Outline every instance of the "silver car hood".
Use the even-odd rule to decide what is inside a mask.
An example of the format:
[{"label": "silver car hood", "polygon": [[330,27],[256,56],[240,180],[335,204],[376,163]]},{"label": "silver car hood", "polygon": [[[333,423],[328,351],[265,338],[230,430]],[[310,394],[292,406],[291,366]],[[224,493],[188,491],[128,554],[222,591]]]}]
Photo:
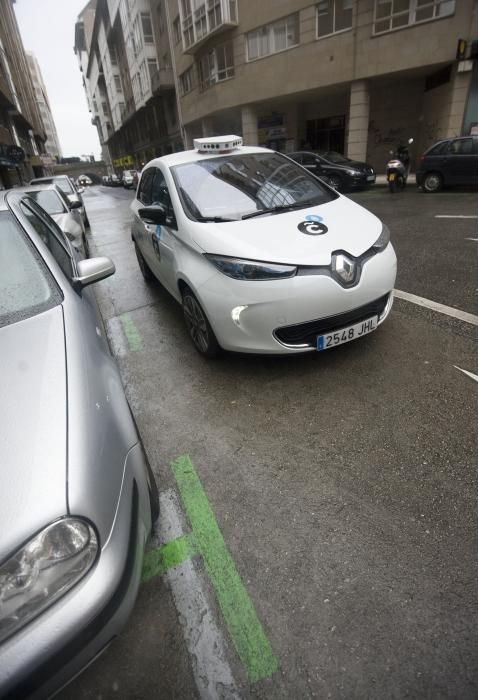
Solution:
[{"label": "silver car hood", "polygon": [[57,306],[50,310],[28,319],[0,328],[0,562],[39,530],[67,512],[66,491],[66,379],[65,340],[62,307]]}]

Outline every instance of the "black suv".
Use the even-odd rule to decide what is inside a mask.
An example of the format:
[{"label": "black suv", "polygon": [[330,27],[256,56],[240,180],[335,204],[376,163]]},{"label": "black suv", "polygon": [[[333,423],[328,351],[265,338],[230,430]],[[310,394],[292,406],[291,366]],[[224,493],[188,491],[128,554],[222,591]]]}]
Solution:
[{"label": "black suv", "polygon": [[363,188],[375,183],[376,176],[372,167],[365,162],[352,161],[339,153],[334,151],[330,151],[322,153],[317,153],[306,151],[290,153],[286,154],[315,175],[323,179],[335,189],[340,191],[348,189]]},{"label": "black suv", "polygon": [[469,136],[468,137],[454,138],[440,141],[427,150],[420,160],[416,174],[417,185],[422,187],[425,192],[436,192],[444,186],[461,185],[478,185],[478,136]]}]

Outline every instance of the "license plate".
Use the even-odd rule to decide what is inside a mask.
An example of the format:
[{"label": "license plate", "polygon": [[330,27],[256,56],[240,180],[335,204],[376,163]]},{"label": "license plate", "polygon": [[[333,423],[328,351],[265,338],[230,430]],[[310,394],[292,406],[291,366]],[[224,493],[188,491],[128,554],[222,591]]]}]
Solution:
[{"label": "license plate", "polygon": [[358,323],[338,330],[333,333],[317,336],[317,351],[325,350],[361,337],[375,330],[378,324],[378,315]]},{"label": "license plate", "polygon": [[375,177],[374,175],[371,175],[367,176],[367,181],[375,181]]},{"label": "license plate", "polygon": [[389,181],[392,182],[394,181],[396,176],[395,173],[391,173],[389,176]]}]

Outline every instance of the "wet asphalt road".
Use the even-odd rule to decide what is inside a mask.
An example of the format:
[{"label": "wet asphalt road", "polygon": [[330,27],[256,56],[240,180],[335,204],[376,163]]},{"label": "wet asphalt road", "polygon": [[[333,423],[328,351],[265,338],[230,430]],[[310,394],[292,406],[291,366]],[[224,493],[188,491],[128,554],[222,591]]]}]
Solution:
[{"label": "wet asphalt road", "polygon": [[[210,588],[210,606],[227,643],[226,654],[242,698],[474,698],[478,697],[477,508],[477,428],[478,382],[458,370],[456,366],[478,375],[478,328],[397,299],[391,317],[376,333],[326,353],[286,358],[267,358],[227,354],[212,362],[197,356],[186,335],[180,307],[158,286],[147,286],[139,273],[129,233],[129,203],[133,195],[121,189],[93,187],[85,198],[96,251],[115,259],[117,274],[97,286],[97,294],[134,413],[161,491],[176,488],[169,464],[181,454],[191,455],[227,545],[277,659],[279,669],[270,677],[251,684],[235,651]],[[400,262],[397,288],[478,315],[478,242],[464,240],[478,237],[478,219],[435,219],[436,214],[478,215],[477,192],[449,192],[427,197],[414,189],[392,197],[382,188],[352,196],[388,223]],[[99,659],[62,693],[63,698],[197,698],[193,672],[195,660],[189,656],[167,579],[157,576],[142,586],[135,611],[124,632]],[[130,350],[117,319],[127,312],[141,339],[140,349]]]}]

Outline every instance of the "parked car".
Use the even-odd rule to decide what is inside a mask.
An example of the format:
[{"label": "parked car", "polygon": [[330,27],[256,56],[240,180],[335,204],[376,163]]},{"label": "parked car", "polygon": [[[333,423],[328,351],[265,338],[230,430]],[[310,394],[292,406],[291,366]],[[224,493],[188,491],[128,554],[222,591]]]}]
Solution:
[{"label": "parked car", "polygon": [[88,176],[84,174],[78,177],[77,182],[77,186],[82,187],[91,186],[93,183],[92,179]]},{"label": "parked car", "polygon": [[425,193],[438,192],[442,187],[458,185],[478,185],[478,135],[442,140],[430,147],[420,159],[416,174],[417,185],[422,187]]},{"label": "parked car", "polygon": [[107,186],[109,183],[110,176],[108,175],[103,175],[101,179],[102,183],[102,184]]},{"label": "parked car", "polygon": [[137,186],[138,179],[137,170],[124,170],[122,176],[123,188],[130,189]]},{"label": "parked car", "polygon": [[27,194],[13,190],[0,194],[0,343],[2,350],[0,468],[1,472],[0,509],[0,697],[49,697],[95,658],[121,630],[133,606],[139,585],[144,545],[158,511],[156,485],[142,449],[90,285],[115,273],[114,264],[106,257],[77,261],[69,242],[49,216]]},{"label": "parked car", "polygon": [[110,176],[109,181],[109,185],[114,187],[118,187],[121,186],[122,182],[118,175],[114,173]]},{"label": "parked car", "polygon": [[357,161],[350,160],[341,154],[334,151],[330,151],[322,153],[316,153],[308,151],[303,151],[286,154],[315,175],[325,180],[331,186],[338,191],[342,191],[361,188],[365,188],[374,184],[376,179],[376,175],[373,168],[366,163]]},{"label": "parked car", "polygon": [[83,200],[82,196],[83,190],[82,188],[77,189],[73,181],[69,176],[63,175],[59,176],[53,176],[38,178],[36,178],[30,181],[30,185],[43,184],[56,184],[68,198],[70,202],[80,202],[80,206],[79,209],[86,227],[90,226]]},{"label": "parked car", "polygon": [[387,227],[375,216],[351,200],[342,196],[282,154],[258,147],[243,147],[241,137],[228,136],[194,140],[195,150],[172,154],[150,161],[142,172],[137,194],[131,205],[133,215],[132,234],[139,266],[146,281],[157,279],[182,304],[187,329],[197,350],[207,356],[214,356],[220,348],[237,351],[282,354],[321,350],[358,338],[375,329],[386,319],[391,309],[396,272],[396,258]]},{"label": "parked car", "polygon": [[57,185],[39,185],[35,186],[31,185],[23,188],[16,188],[16,192],[22,191],[26,193],[44,209],[58,225],[63,233],[65,234],[81,257],[85,258],[89,257],[89,248],[84,224],[79,210],[80,206],[79,202],[70,202],[66,196],[60,190]]}]

